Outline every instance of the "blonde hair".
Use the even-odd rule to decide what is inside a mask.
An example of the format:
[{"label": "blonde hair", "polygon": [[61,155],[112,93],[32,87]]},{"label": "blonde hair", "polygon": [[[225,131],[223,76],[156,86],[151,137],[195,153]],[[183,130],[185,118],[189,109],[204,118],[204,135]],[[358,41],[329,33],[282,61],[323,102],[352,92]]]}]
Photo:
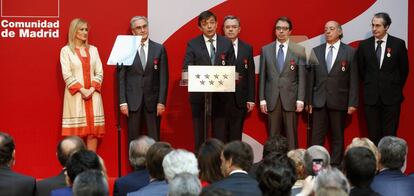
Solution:
[{"label": "blonde hair", "polygon": [[364,137],[362,138],[356,137],[352,140],[351,144],[348,145],[345,151],[345,154],[350,148],[355,147],[364,147],[369,149],[375,156],[377,164],[377,168],[378,170],[378,166],[380,158],[378,149],[375,145],[370,139]]},{"label": "blonde hair", "polygon": [[[89,28],[88,22],[85,20],[80,18],[76,18],[71,21],[68,34],[68,41],[67,45],[69,46],[73,53],[75,50],[75,44],[76,34],[79,29],[81,25],[86,24],[88,27]],[[89,48],[88,41],[87,39],[85,42],[85,47],[88,48]]]},{"label": "blonde hair", "polygon": [[287,154],[287,156],[295,163],[296,173],[298,180],[300,180],[305,179],[307,175],[306,175],[304,159],[304,155],[306,151],[307,150],[303,149],[299,148],[300,149],[290,150]]}]

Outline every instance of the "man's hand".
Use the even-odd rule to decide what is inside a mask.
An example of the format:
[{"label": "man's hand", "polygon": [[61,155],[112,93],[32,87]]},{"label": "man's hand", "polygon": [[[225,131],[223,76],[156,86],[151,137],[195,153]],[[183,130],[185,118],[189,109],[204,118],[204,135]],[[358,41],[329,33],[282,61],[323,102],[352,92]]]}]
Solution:
[{"label": "man's hand", "polygon": [[348,107],[348,112],[346,112],[350,115],[351,115],[358,109],[356,107],[350,106],[352,107]]},{"label": "man's hand", "polygon": [[268,104],[262,104],[264,105],[260,105],[261,112],[265,114],[268,114],[267,105]]},{"label": "man's hand", "polygon": [[313,109],[312,105],[309,105],[305,107],[305,110],[310,114],[312,114]]},{"label": "man's hand", "polygon": [[248,102],[246,103],[247,111],[247,112],[251,112],[253,109],[255,104],[250,102]]},{"label": "man's hand", "polygon": [[123,105],[119,107],[121,108],[120,109],[121,113],[127,116],[129,116],[128,113],[128,106],[127,105]]},{"label": "man's hand", "polygon": [[164,105],[160,103],[158,103],[157,106],[157,114],[155,115],[159,116],[163,115],[162,114],[165,110],[165,105]]},{"label": "man's hand", "polygon": [[296,112],[302,112],[304,108],[304,104],[302,103],[296,102]]}]

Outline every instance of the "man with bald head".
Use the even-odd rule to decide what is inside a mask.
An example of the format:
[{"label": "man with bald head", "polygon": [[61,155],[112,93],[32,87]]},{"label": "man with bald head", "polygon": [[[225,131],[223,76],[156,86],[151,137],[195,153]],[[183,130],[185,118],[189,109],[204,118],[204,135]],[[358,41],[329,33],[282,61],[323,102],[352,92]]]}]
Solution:
[{"label": "man with bald head", "polygon": [[[70,136],[66,137],[58,143],[57,148],[57,155],[59,162],[64,169],[66,163],[72,154],[80,150],[82,150],[86,149],[86,147],[82,139],[77,136]],[[62,171],[56,176],[51,177],[37,182],[37,189],[36,191],[38,196],[49,196],[51,191],[52,190],[62,188],[67,186],[65,180],[65,176],[63,168]]]},{"label": "man with bald head", "polygon": [[313,48],[309,62],[312,66],[311,79],[309,86],[312,90],[310,95],[311,100],[309,104],[309,112],[313,114],[313,123],[311,141],[311,145],[319,145],[323,146],[325,137],[330,129],[332,135],[332,139],[331,143],[332,149],[332,159],[331,164],[338,166],[341,162],[343,156],[344,134],[345,124],[347,115],[351,115],[355,112],[358,105],[358,68],[356,62],[354,49],[340,41],[343,36],[341,25],[335,21],[328,21],[325,25],[324,31],[326,42],[314,48]]}]

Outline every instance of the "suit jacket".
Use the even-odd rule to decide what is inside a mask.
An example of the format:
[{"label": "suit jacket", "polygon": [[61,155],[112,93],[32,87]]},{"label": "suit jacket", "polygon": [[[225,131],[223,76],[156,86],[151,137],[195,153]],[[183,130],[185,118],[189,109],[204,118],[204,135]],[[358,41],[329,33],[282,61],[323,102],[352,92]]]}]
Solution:
[{"label": "suit jacket", "polygon": [[65,178],[64,171],[60,171],[59,175],[41,180],[36,183],[36,195],[39,196],[49,196],[51,191],[55,189],[63,188],[67,186],[66,183]]},{"label": "suit jacket", "polygon": [[116,180],[114,184],[113,196],[126,196],[127,194],[128,193],[136,191],[145,186],[149,184],[149,174],[147,169],[143,169],[141,170],[135,171],[127,175]]},{"label": "suit jacket", "polygon": [[305,71],[306,56],[304,47],[290,41],[289,42],[285,62],[281,72],[279,72],[276,66],[277,62],[276,57],[276,42],[273,42],[263,47],[261,52],[260,61],[259,93],[259,100],[266,100],[267,108],[269,111],[273,111],[280,95],[283,108],[287,111],[296,111],[296,100],[305,101],[305,78],[306,80]]},{"label": "suit jacket", "polygon": [[[211,65],[211,62],[207,47],[206,46],[203,35],[200,35],[193,39],[188,42],[185,56],[183,66],[183,72],[188,71],[188,65]],[[225,65],[233,65],[234,61],[234,51],[233,46],[230,40],[222,36],[217,35],[216,46],[215,61],[214,65],[222,65],[222,56],[224,57]],[[200,104],[204,103],[204,93],[190,93],[189,95],[190,103],[196,103]],[[214,93],[213,102],[216,100],[221,102],[225,101],[225,98],[219,96],[226,96],[222,93]]]},{"label": "suit jacket", "polygon": [[210,185],[211,187],[216,188],[221,188],[230,191],[233,195],[242,196],[255,196],[255,195],[259,196],[263,195],[258,185],[258,182],[247,174],[241,173],[234,173],[229,176],[225,178]]},{"label": "suit jacket", "polygon": [[36,183],[34,178],[32,177],[19,174],[13,171],[8,167],[0,167],[0,196],[19,196],[23,195],[26,196],[35,195],[36,187]]},{"label": "suit jacket", "polygon": [[349,195],[352,196],[380,196],[380,194],[379,194],[371,189],[372,188],[366,187],[368,188],[363,188],[353,187],[351,190]]},{"label": "suit jacket", "polygon": [[408,64],[408,60],[407,49],[404,41],[398,38],[388,35],[382,66],[380,70],[378,61],[376,57],[375,48],[375,38],[373,37],[366,39],[360,43],[357,54],[360,77],[363,81],[364,87],[364,96],[365,104],[372,105],[376,104],[379,98],[386,105],[398,104],[402,102],[404,98],[403,97],[402,91],[407,79],[409,67]]},{"label": "suit jacket", "polygon": [[72,196],[73,194],[72,187],[66,187],[64,188],[63,188],[52,190],[50,196]]},{"label": "suit jacket", "polygon": [[246,102],[255,102],[255,66],[253,56],[253,50],[251,46],[239,39],[238,40],[237,57],[234,62],[236,67],[236,71],[239,75],[239,79],[236,83],[236,87],[235,98],[238,108],[246,108]]},{"label": "suit jacket", "polygon": [[407,196],[414,195],[414,178],[409,177],[404,175],[400,170],[394,170],[386,169],[386,170],[379,172],[374,178],[371,184],[371,189],[380,194],[386,196]]},{"label": "suit jacket", "polygon": [[326,51],[326,43],[313,48],[310,59],[310,63],[312,66],[310,85],[312,89],[311,91],[312,103],[313,107],[318,108],[324,107],[326,105],[328,109],[342,110],[346,111],[349,106],[358,107],[358,87],[359,83],[358,78],[358,68],[356,63],[355,52],[353,48],[341,42],[338,51],[338,53],[330,72],[328,73],[325,57]]},{"label": "suit jacket", "polygon": [[164,180],[162,181],[154,181],[150,182],[147,186],[143,187],[137,191],[126,194],[129,196],[149,196],[147,195],[156,196],[164,196],[168,194],[168,185],[166,181]]},{"label": "suit jacket", "polygon": [[150,112],[156,111],[156,105],[160,103],[165,105],[167,96],[168,86],[168,62],[167,53],[163,45],[157,43],[149,40],[148,48],[147,63],[144,71],[139,57],[139,53],[137,52],[132,66],[126,66],[121,69],[120,74],[120,103],[127,103],[129,111],[137,111],[140,106],[144,102],[146,109]]}]

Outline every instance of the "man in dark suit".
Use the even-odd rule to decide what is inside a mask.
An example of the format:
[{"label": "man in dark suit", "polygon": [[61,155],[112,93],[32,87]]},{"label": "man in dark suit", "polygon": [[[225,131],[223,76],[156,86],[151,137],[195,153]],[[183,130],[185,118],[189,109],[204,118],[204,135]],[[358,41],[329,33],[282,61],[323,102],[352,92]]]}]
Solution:
[{"label": "man in dark suit", "polygon": [[304,109],[305,89],[305,69],[306,57],[304,47],[298,45],[288,39],[292,31],[292,23],[288,17],[279,17],[275,23],[275,33],[277,40],[263,47],[261,52],[260,61],[259,95],[261,112],[268,115],[268,135],[280,134],[285,132],[288,140],[290,149],[297,149],[297,114],[294,112],[300,112]]},{"label": "man in dark suit", "polygon": [[130,166],[134,167],[135,171],[127,175],[117,179],[114,184],[113,196],[126,196],[127,193],[136,191],[145,186],[149,184],[149,175],[148,171],[145,166],[146,162],[145,157],[149,148],[156,142],[153,139],[146,136],[141,136],[141,137],[130,142],[129,149],[129,156]]},{"label": "man in dark suit", "polygon": [[330,128],[332,132],[332,140],[331,145],[332,147],[331,164],[339,166],[343,156],[344,136],[344,132],[347,114],[351,115],[356,110],[358,103],[358,67],[357,67],[354,49],[340,41],[343,36],[341,25],[335,21],[328,21],[325,25],[324,29],[326,42],[314,48],[311,53],[310,62],[312,68],[310,84],[311,89],[311,100],[309,112],[313,114],[313,123],[311,141],[311,145],[323,145],[325,137]]},{"label": "man in dark suit", "polygon": [[406,46],[404,41],[398,38],[391,36],[387,32],[391,24],[391,17],[386,13],[376,13],[372,20],[372,30],[373,36],[361,42],[357,53],[360,76],[363,81],[364,87],[364,94],[365,110],[369,137],[376,145],[382,137],[389,135],[396,136],[399,123],[400,110],[403,99],[403,88],[406,82],[409,68],[408,63],[408,58]]},{"label": "man in dark suit", "polygon": [[382,195],[386,196],[390,195],[395,196],[405,196],[414,195],[414,178],[407,176],[403,173],[405,170],[407,162],[407,151],[408,149],[406,141],[401,138],[396,137],[392,136],[386,136],[381,139],[378,145],[379,155],[380,153],[379,168],[379,172],[374,178],[371,184],[371,188],[376,192]]},{"label": "man in dark suit", "polygon": [[[69,136],[67,137],[66,137],[58,143],[57,148],[57,155],[59,162],[64,169],[65,166],[67,161],[73,153],[74,153],[80,150],[84,150],[87,148],[86,147],[82,139],[77,136]],[[55,189],[62,188],[67,186],[65,179],[65,176],[63,168],[62,171],[56,176],[50,177],[37,182],[36,187],[36,195],[41,196],[49,196],[51,191]]]},{"label": "man in dark suit", "polygon": [[221,166],[222,172],[225,178],[210,185],[212,189],[213,188],[221,188],[230,191],[233,195],[242,196],[246,195],[247,196],[262,195],[261,191],[256,180],[249,176],[247,172],[252,165],[253,161],[253,153],[252,149],[249,144],[241,141],[234,141],[227,144],[224,148],[221,155]]},{"label": "man in dark suit", "polygon": [[233,44],[235,61],[234,62],[238,76],[236,80],[236,89],[235,93],[228,93],[229,97],[226,106],[226,125],[224,133],[223,132],[224,143],[235,140],[242,140],[242,135],[244,120],[247,113],[253,110],[255,103],[255,66],[253,58],[253,50],[251,46],[238,38],[241,29],[239,17],[229,15],[224,18],[223,30],[226,37],[231,40]]},{"label": "man in dark suit", "polygon": [[15,161],[15,145],[12,137],[6,133],[0,131],[0,196],[18,196],[25,195],[29,196],[31,195],[35,195],[36,186],[35,179],[32,177],[19,174],[11,170],[11,165],[13,165]]},{"label": "man in dark suit", "polygon": [[131,30],[134,35],[142,36],[142,40],[137,52],[132,66],[123,67],[120,73],[120,109],[122,114],[128,116],[128,136],[129,142],[136,138],[143,133],[141,129],[141,119],[145,119],[149,136],[156,140],[160,140],[160,116],[165,110],[168,87],[168,64],[167,53],[163,45],[152,41],[148,38],[149,32],[147,18],[142,16],[136,16],[131,19]]},{"label": "man in dark suit", "polygon": [[[217,24],[217,18],[211,11],[203,11],[198,18],[198,25],[200,30],[202,31],[202,35],[196,37],[188,42],[183,67],[183,72],[188,72],[188,65],[233,65],[234,59],[234,51],[230,40],[222,36],[216,34]],[[193,92],[188,94],[192,111],[192,118],[194,130],[195,142],[195,150],[197,151],[206,138],[204,138],[204,125],[210,122],[204,122],[204,117],[205,105],[204,107],[205,93]],[[225,110],[228,99],[228,93],[212,93],[211,107],[212,132],[213,137],[223,141],[224,139],[226,114]]]}]

